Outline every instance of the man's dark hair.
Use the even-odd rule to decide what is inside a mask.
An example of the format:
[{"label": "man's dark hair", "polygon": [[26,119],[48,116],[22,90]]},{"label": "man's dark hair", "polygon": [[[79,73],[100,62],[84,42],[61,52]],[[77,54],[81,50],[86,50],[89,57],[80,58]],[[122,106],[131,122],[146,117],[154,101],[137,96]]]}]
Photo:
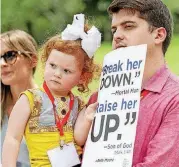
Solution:
[{"label": "man's dark hair", "polygon": [[152,31],[155,28],[163,27],[166,29],[167,35],[165,40],[163,43],[163,53],[165,54],[170,43],[172,35],[173,29],[173,23],[172,18],[170,12],[164,3],[160,0],[113,0],[113,1],[108,8],[108,13],[111,14],[116,13],[120,10],[126,8],[127,8],[130,10],[138,11],[140,14],[140,16],[139,17],[147,21],[149,25],[149,27]]}]

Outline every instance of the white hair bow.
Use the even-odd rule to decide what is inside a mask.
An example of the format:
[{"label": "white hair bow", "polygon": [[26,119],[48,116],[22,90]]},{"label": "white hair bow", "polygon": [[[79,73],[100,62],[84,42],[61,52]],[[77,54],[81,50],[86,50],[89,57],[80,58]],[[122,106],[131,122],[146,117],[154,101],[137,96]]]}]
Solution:
[{"label": "white hair bow", "polygon": [[87,54],[90,57],[88,58],[92,58],[96,50],[100,47],[101,43],[101,34],[95,26],[93,26],[86,34],[84,31],[84,23],[85,21],[84,14],[76,14],[78,15],[74,15],[73,22],[71,25],[69,23],[66,28],[62,33],[61,36],[62,40],[73,40],[82,39],[81,44],[83,49]]}]

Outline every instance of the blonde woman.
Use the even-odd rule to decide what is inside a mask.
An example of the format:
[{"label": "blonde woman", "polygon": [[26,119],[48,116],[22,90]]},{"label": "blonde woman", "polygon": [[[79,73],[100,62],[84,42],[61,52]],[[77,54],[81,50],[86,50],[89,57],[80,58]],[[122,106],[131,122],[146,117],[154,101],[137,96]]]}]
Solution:
[{"label": "blonde woman", "polygon": [[[19,30],[13,30],[4,33],[0,35],[0,42],[1,48],[0,52],[1,78],[1,147],[2,147],[7,129],[8,119],[11,113],[12,109],[18,98],[20,93],[28,89],[37,87],[34,81],[33,77],[36,67],[38,58],[37,57],[37,45],[34,39],[30,35],[23,31]],[[17,163],[17,167],[25,167],[30,166],[29,163],[28,153],[26,145],[23,139],[20,148],[20,153],[18,157]]]}]

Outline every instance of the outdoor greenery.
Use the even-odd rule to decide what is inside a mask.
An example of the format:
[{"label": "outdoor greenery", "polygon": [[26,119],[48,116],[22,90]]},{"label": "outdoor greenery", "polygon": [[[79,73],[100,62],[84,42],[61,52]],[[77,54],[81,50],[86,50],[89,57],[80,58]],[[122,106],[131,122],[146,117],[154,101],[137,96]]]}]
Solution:
[{"label": "outdoor greenery", "polygon": [[[89,23],[95,24],[100,30],[102,32],[103,42],[101,47],[96,54],[95,57],[96,62],[102,64],[103,58],[105,54],[111,50],[111,40],[110,19],[108,15],[106,10],[112,0],[1,0],[1,32],[3,32],[14,29],[21,29],[26,31],[32,35],[38,42],[39,46],[48,38],[53,35],[61,32],[65,28],[67,24],[72,23],[73,15],[79,13],[83,13],[88,17]],[[179,12],[179,5],[178,0],[162,0],[168,6],[172,13],[174,21],[174,37],[171,44],[166,56],[166,60],[171,70],[179,76]],[[39,85],[42,83],[42,75],[41,69],[39,63],[38,69],[35,75],[35,79]],[[94,81],[90,86],[92,91],[96,90],[99,84],[99,81]]]},{"label": "outdoor greenery", "polygon": [[[95,24],[100,30],[103,34],[103,40],[107,41],[111,41],[110,20],[106,10],[112,0],[2,0],[1,12],[2,20],[1,19],[2,27],[2,32],[13,29],[20,29],[25,30],[31,34],[38,42],[40,45],[47,38],[54,35],[56,33],[60,33],[68,23],[71,23],[73,15],[77,13],[85,13],[88,18],[89,22]],[[179,5],[178,0],[162,0],[170,9],[173,15],[175,25],[174,29],[175,33],[179,33]]]}]

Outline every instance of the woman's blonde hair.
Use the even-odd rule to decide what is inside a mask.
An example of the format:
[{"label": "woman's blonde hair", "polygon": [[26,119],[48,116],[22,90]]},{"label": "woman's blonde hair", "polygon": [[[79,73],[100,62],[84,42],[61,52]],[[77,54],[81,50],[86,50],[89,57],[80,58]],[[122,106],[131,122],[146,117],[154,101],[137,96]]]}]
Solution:
[{"label": "woman's blonde hair", "polygon": [[[33,37],[31,36],[27,33],[21,30],[12,30],[1,34],[0,36],[0,40],[5,44],[8,49],[15,51],[21,51],[22,53],[26,53],[26,54],[29,58],[32,56],[37,56],[37,44]],[[3,113],[7,108],[8,104],[12,103],[11,102],[12,96],[10,90],[10,86],[8,85],[4,85],[1,80],[1,122],[3,117]],[[35,73],[36,67],[34,67],[33,70],[33,74]]]}]

